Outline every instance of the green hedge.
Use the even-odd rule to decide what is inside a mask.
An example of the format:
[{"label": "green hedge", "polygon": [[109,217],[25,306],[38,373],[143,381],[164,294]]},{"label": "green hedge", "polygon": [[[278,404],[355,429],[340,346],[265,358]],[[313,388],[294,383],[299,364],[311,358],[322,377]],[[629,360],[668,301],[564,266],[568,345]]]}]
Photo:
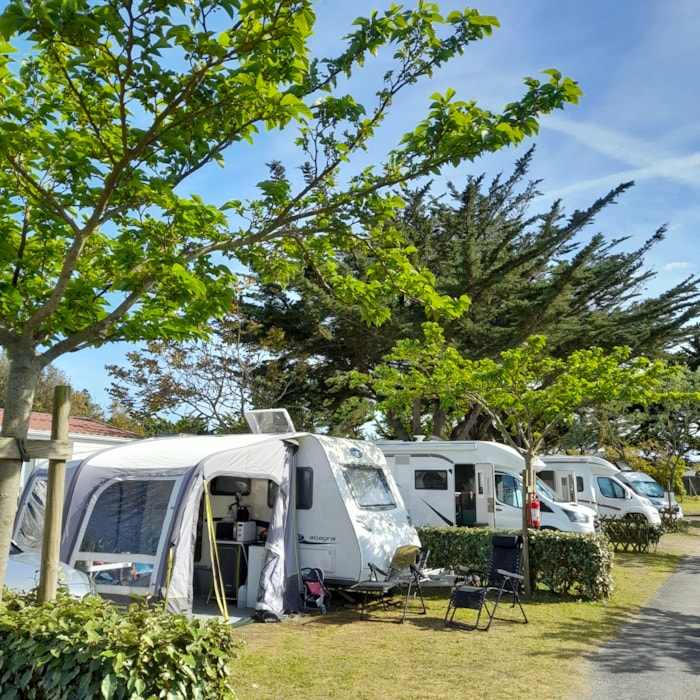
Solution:
[{"label": "green hedge", "polygon": [[[547,530],[530,530],[528,534],[532,590],[544,588],[558,595],[573,595],[592,600],[601,600],[609,597],[613,587],[612,572],[613,552],[609,542],[603,535],[570,533]],[[491,541],[494,531],[487,528],[437,527],[423,527],[418,529],[422,545],[430,549],[429,568],[447,568],[455,566],[465,566],[482,571],[487,568]]]},{"label": "green hedge", "polygon": [[612,568],[614,555],[609,540],[602,534],[583,534],[544,530],[529,533],[531,576],[533,587],[543,587],[556,594],[576,595],[588,600],[600,600],[609,598],[613,588]]},{"label": "green hedge", "polygon": [[242,645],[234,639],[232,627],[219,619],[198,620],[166,613],[161,606],[149,608],[144,605],[132,605],[127,611],[99,598],[87,598],[81,602],[61,593],[55,601],[38,605],[32,595],[18,596],[5,590],[0,608],[0,697],[33,700],[78,700],[86,698],[149,700],[160,698],[186,700],[215,698],[225,700],[236,697],[230,686],[229,664]]}]

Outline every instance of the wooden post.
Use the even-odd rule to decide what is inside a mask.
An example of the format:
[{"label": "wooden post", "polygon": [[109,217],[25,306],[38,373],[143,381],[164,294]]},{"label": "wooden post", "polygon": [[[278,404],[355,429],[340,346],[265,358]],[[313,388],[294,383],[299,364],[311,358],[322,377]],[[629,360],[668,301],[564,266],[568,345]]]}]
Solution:
[{"label": "wooden post", "polygon": [[[61,537],[66,467],[66,459],[50,459],[47,486],[47,499],[44,524],[39,591],[39,603],[55,599],[57,591],[60,541]],[[69,430],[70,402],[70,387],[58,386],[54,390],[54,400],[52,418],[52,440],[68,440]]]}]

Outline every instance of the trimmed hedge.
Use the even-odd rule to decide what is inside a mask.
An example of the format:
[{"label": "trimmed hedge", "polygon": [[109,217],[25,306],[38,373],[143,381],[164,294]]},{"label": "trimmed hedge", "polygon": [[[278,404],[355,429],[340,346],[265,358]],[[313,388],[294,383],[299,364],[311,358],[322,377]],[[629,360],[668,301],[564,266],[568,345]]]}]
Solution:
[{"label": "trimmed hedge", "polygon": [[546,530],[529,532],[531,577],[533,589],[537,586],[545,588],[558,595],[573,595],[590,600],[600,600],[609,598],[613,589],[613,580],[612,573],[614,553],[609,540],[602,534],[583,534]]},{"label": "trimmed hedge", "polygon": [[176,700],[232,699],[236,696],[230,687],[229,663],[243,643],[234,639],[232,626],[216,618],[201,620],[166,613],[161,605],[154,607],[133,604],[127,611],[99,598],[76,600],[61,592],[56,600],[38,605],[33,594],[23,595],[11,594],[6,588],[0,608],[0,697],[30,700],[76,700],[87,698],[150,700],[161,698]]},{"label": "trimmed hedge", "polygon": [[[608,599],[613,589],[612,569],[613,551],[608,540],[603,535],[570,533],[547,530],[529,530],[530,573],[532,588],[545,588],[558,595],[572,595],[591,600]],[[430,549],[429,566],[437,568],[464,566],[483,571],[487,568],[491,541],[494,531],[487,528],[437,527],[418,527],[422,546]]]}]

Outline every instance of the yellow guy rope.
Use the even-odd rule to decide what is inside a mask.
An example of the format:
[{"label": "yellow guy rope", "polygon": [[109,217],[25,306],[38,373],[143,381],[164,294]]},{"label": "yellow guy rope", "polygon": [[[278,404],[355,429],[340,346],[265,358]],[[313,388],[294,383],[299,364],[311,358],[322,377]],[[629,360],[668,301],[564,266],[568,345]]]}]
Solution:
[{"label": "yellow guy rope", "polygon": [[210,552],[210,556],[212,564],[212,585],[219,609],[225,621],[228,621],[228,614],[227,607],[224,596],[224,586],[216,541],[215,527],[211,507],[211,503],[208,482],[203,479],[207,529],[209,536]]}]

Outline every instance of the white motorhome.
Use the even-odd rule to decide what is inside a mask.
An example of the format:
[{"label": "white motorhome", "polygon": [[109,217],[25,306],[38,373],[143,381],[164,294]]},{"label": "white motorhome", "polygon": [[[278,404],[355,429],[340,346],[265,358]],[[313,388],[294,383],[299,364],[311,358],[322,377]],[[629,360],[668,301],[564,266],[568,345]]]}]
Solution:
[{"label": "white motorhome", "polygon": [[[306,567],[323,568],[326,584],[346,586],[369,577],[369,562],[386,565],[397,546],[421,543],[381,451],[370,443],[295,432],[286,411],[251,412],[248,418],[256,433],[212,436],[175,436],[142,440],[93,454],[71,470],[64,513],[60,558],[93,576],[98,594],[121,599],[135,595],[167,600],[170,611],[191,613],[195,589],[206,597],[219,560],[226,595],[240,606],[275,613],[299,608],[299,569]],[[42,480],[31,478],[21,511],[27,513],[37,506]],[[15,532],[22,532],[22,514]]]},{"label": "white motorhome", "polygon": [[658,511],[647,498],[640,496],[618,478],[619,470],[615,465],[600,457],[592,455],[547,455],[541,457],[546,467],[538,471],[538,476],[548,482],[562,472],[575,474],[576,488],[579,502],[592,507],[602,516],[643,518],[653,524],[660,524],[661,520]]},{"label": "white motorhome", "polygon": [[647,498],[654,507],[660,512],[669,510],[677,518],[683,519],[683,513],[681,508],[677,501],[673,492],[665,491],[661,485],[652,477],[644,472],[621,469],[617,475],[620,480],[627,485],[640,496]]},{"label": "white motorhome", "polygon": [[[415,525],[450,526],[487,526],[500,529],[520,529],[522,525],[522,473],[525,468],[525,460],[515,449],[499,443],[484,441],[397,441],[389,440],[376,442],[384,454]],[[552,489],[542,482],[538,482],[537,491],[541,505],[541,527],[549,529],[579,532],[595,532],[597,515],[591,509],[576,503],[562,501]],[[545,465],[537,461],[536,467]]]}]

